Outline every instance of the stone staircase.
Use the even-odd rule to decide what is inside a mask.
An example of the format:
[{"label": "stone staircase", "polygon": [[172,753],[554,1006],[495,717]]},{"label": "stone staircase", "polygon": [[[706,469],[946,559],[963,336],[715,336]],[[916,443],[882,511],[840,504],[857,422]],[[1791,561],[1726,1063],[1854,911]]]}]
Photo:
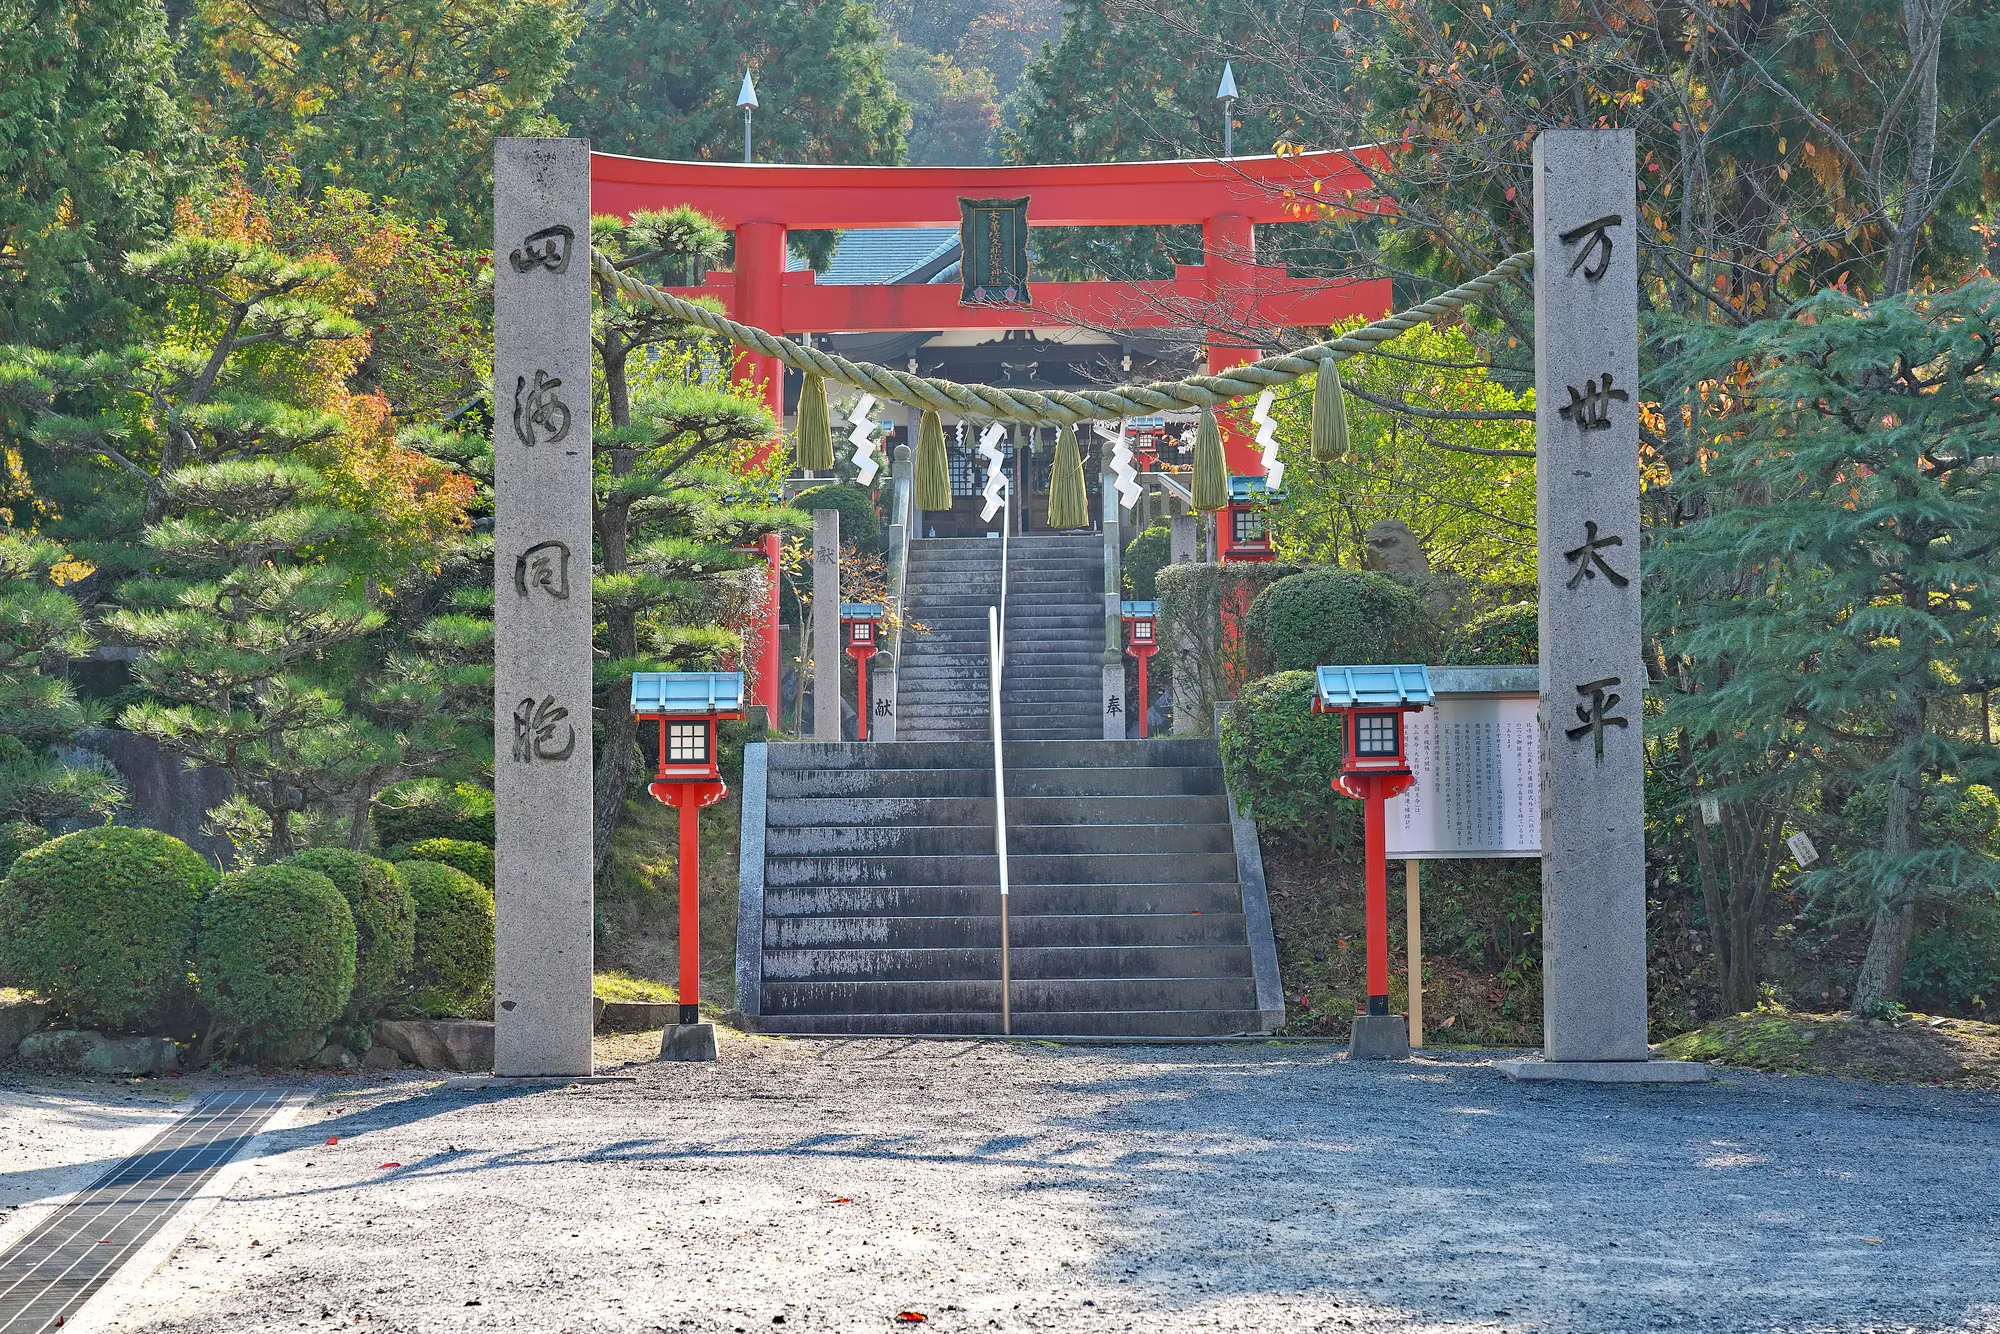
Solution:
[{"label": "stone staircase", "polygon": [[[976,1034],[1001,1032],[1000,921],[990,742],[772,744],[747,751],[738,961],[739,999],[746,1024],[766,1032]],[[1232,818],[1213,741],[1170,739],[1145,742],[1022,741],[1006,745],[1013,1033],[1126,1036],[1217,1035],[1270,1031],[1284,1012],[1254,830]]]},{"label": "stone staircase", "polygon": [[[1010,543],[1002,695],[1003,735],[1010,740],[1096,740],[1103,736],[1104,572],[1101,536],[1038,536],[1014,537]],[[897,679],[898,739],[908,741],[973,741],[988,738],[988,609],[997,603],[1000,574],[1000,542],[992,538],[912,539],[905,576],[905,603],[909,616],[923,631],[905,636]]]}]

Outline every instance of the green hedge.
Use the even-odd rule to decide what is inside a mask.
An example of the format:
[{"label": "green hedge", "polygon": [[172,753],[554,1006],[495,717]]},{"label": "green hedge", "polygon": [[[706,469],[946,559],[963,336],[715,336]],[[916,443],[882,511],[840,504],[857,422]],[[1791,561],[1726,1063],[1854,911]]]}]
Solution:
[{"label": "green hedge", "polygon": [[204,904],[197,967],[200,988],[211,1012],[245,1046],[256,1051],[323,1029],[341,1014],[351,995],[356,969],[356,927],[345,898],[328,877],[302,866],[281,864],[252,867],[225,875]]},{"label": "green hedge", "polygon": [[1341,767],[1344,740],[1340,715],[1313,713],[1314,675],[1305,671],[1288,671],[1249,682],[1223,720],[1219,742],[1226,778],[1241,813],[1255,820],[1262,830],[1291,832],[1315,842],[1346,846],[1360,838],[1359,803],[1338,795],[1331,786]]},{"label": "green hedge", "polygon": [[815,486],[800,492],[791,503],[793,507],[808,513],[816,509],[833,509],[840,512],[840,531],[842,542],[867,550],[879,541],[881,529],[873,496],[865,489],[857,485],[843,483]]},{"label": "green hedge", "polygon": [[463,1017],[481,1013],[489,1004],[493,978],[493,898],[490,890],[461,871],[440,863],[412,859],[396,867],[415,904],[415,961],[409,977],[414,985],[410,1002],[420,1013],[440,1017]]},{"label": "green hedge", "polygon": [[1136,600],[1155,600],[1157,596],[1156,573],[1171,562],[1171,529],[1157,523],[1142,531],[1127,544],[1123,554],[1122,569],[1125,597]]},{"label": "green hedge", "polygon": [[1455,665],[1525,666],[1538,664],[1538,612],[1535,604],[1524,602],[1498,608],[1477,617],[1450,638],[1444,651],[1443,663]]},{"label": "green hedge", "polygon": [[1420,594],[1381,574],[1324,567],[1290,575],[1260,592],[1251,606],[1246,624],[1254,668],[1264,671],[1309,671],[1322,664],[1425,663],[1434,660],[1437,638],[1431,615]]},{"label": "green hedge", "polygon": [[356,964],[350,1008],[359,1017],[368,1017],[391,997],[397,984],[412,965],[414,954],[414,904],[393,864],[352,850],[327,848],[309,850],[293,856],[284,864],[302,867],[325,876],[343,896],[352,914],[356,933]]},{"label": "green hedge", "polygon": [[39,993],[79,1025],[136,1026],[174,1006],[186,994],[189,961],[202,901],[218,879],[217,870],[180,840],[150,829],[104,826],[71,833],[22,852],[0,884],[0,961],[19,984]]},{"label": "green hedge", "polygon": [[490,890],[494,887],[495,865],[494,851],[490,846],[458,840],[438,838],[388,849],[385,854],[393,862],[419,860],[451,866],[468,875]]},{"label": "green hedge", "polygon": [[1242,617],[1261,591],[1296,572],[1296,567],[1280,563],[1242,562],[1230,564],[1188,563],[1163,567],[1155,576],[1160,610],[1160,639],[1173,684],[1176,729],[1212,735],[1212,710],[1216,703],[1235,698],[1240,686],[1262,673],[1253,669]]},{"label": "green hedge", "polygon": [[434,838],[450,838],[492,846],[495,841],[494,799],[491,792],[468,783],[451,784],[437,779],[420,779],[394,785],[377,796],[371,813],[380,846],[388,849]]}]

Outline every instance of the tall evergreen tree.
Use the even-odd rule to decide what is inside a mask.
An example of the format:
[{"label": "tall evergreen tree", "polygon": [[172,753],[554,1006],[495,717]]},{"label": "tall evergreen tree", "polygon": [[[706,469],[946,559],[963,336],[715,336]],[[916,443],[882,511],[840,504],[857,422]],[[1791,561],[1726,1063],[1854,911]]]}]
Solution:
[{"label": "tall evergreen tree", "polygon": [[1668,693],[1665,726],[1729,740],[1708,759],[1728,798],[1756,797],[1766,785],[1744,775],[1772,751],[1798,756],[1828,794],[1868,794],[1877,814],[1836,831],[1842,844],[1804,882],[1869,923],[1870,941],[1853,993],[1857,1013],[1896,999],[1920,900],[1994,889],[2000,862],[1976,846],[1926,833],[1926,814],[1965,803],[1968,786],[2000,780],[2000,753],[1966,722],[1971,704],[2000,681],[2000,411],[2000,283],[1983,278],[1945,293],[1868,303],[1827,291],[1781,320],[1760,321],[1740,331],[1688,330],[1688,354],[1671,368],[1702,389],[1690,423],[1702,445],[1705,476],[1683,475],[1674,485],[1702,508],[1696,518],[1666,535],[1650,561],[1657,588],[1679,611],[1666,639],[1668,652],[1713,665],[1703,690]]},{"label": "tall evergreen tree", "polygon": [[[759,103],[754,120],[757,161],[816,164],[893,164],[903,160],[906,108],[885,74],[878,26],[871,6],[859,0],[611,0],[589,21],[575,47],[573,72],[550,107],[601,151],[667,159],[740,161],[742,152],[742,115],[735,104],[743,73],[753,72]],[[803,233],[796,243],[822,267],[831,253],[832,233]]]},{"label": "tall evergreen tree", "polygon": [[443,218],[459,242],[484,248],[490,243],[491,143],[496,136],[557,134],[560,126],[543,109],[568,67],[567,52],[583,21],[581,4],[566,0],[229,0],[199,0],[187,29],[188,94],[208,128],[266,160],[288,159],[303,171],[310,195],[332,183],[390,200],[416,219]]},{"label": "tall evergreen tree", "polygon": [[54,347],[75,341],[122,338],[132,295],[118,261],[124,249],[158,243],[171,221],[175,158],[188,148],[185,122],[173,99],[172,61],[161,0],[0,0],[0,175],[8,184],[0,193],[0,342]]}]

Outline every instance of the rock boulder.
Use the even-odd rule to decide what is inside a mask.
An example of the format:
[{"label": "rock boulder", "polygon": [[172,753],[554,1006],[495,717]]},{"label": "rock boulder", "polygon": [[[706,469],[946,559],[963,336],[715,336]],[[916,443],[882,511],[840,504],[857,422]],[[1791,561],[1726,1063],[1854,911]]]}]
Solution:
[{"label": "rock boulder", "polygon": [[428,1069],[466,1073],[492,1070],[494,1048],[494,1025],[489,1021],[461,1020],[380,1020],[374,1026],[375,1040],[412,1064]]}]

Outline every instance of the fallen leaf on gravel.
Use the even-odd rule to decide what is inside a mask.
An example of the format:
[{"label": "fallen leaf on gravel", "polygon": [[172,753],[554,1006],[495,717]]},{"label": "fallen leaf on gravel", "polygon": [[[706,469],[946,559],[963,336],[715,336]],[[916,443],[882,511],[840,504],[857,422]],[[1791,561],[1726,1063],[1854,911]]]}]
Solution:
[{"label": "fallen leaf on gravel", "polygon": [[386,1162],[381,1164],[379,1170],[399,1169],[404,1165],[399,1162]]},{"label": "fallen leaf on gravel", "polygon": [[1861,1239],[1867,1244],[1874,1245],[1883,1245],[1884,1241],[1880,1238],[1866,1237]]},{"label": "fallen leaf on gravel", "polygon": [[338,1136],[329,1136],[325,1142],[329,1146],[338,1144]]},{"label": "fallen leaf on gravel", "polygon": [[829,1202],[837,1204],[846,1204],[853,1203],[851,1199],[847,1197],[837,1197]]},{"label": "fallen leaf on gravel", "polygon": [[898,1313],[895,1319],[900,1322],[910,1324],[927,1322],[927,1316],[923,1313],[915,1311],[904,1311]]}]

